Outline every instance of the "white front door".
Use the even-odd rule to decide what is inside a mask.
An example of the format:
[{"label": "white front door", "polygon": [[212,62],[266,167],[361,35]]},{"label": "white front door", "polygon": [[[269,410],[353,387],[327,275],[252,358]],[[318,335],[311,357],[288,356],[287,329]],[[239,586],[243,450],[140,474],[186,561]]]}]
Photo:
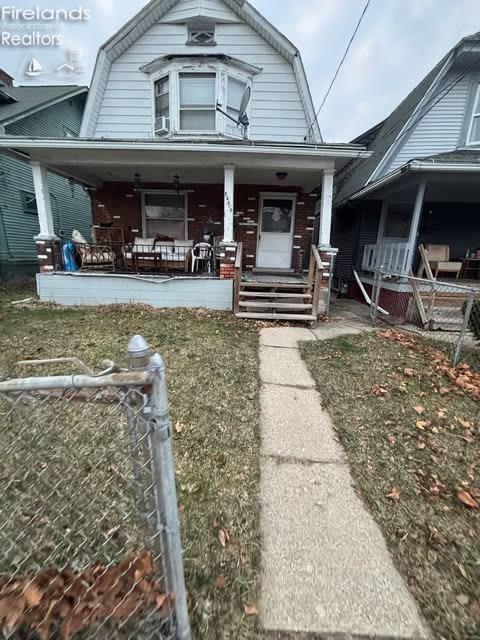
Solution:
[{"label": "white front door", "polygon": [[291,265],[296,197],[282,194],[276,195],[261,195],[260,206],[258,239],[257,256],[257,268],[290,269]]}]

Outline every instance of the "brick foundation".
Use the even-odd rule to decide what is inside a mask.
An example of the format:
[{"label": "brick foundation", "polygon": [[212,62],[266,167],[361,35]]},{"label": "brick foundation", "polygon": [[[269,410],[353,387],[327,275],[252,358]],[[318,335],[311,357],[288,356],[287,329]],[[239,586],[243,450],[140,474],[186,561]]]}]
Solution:
[{"label": "brick foundation", "polygon": [[37,251],[38,264],[40,273],[46,273],[62,269],[63,264],[61,252],[61,247],[59,239],[54,238],[44,240],[40,239],[35,240]]},{"label": "brick foundation", "polygon": [[[300,188],[258,185],[248,185],[236,184],[235,191],[234,233],[235,240],[243,243],[243,268],[248,271],[256,266],[259,206],[261,193],[297,193],[297,199],[291,268],[298,272],[308,269],[308,263],[312,241],[316,198],[304,193]],[[133,184],[125,183],[107,183],[92,194],[93,223],[123,228],[125,243],[133,242],[136,237],[142,236],[141,194],[134,191]],[[188,238],[198,242],[203,240],[202,234],[204,225],[209,224],[215,237],[223,237],[223,212],[224,184],[192,184],[182,186],[182,191],[187,191],[187,210]],[[143,184],[144,189],[172,189],[172,184]],[[231,272],[226,264],[223,270],[225,274]]]}]

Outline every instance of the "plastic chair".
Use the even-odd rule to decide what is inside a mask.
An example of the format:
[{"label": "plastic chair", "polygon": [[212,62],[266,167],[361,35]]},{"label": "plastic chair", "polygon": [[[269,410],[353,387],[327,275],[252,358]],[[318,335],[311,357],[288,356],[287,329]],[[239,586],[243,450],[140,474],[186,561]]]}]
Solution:
[{"label": "plastic chair", "polygon": [[206,242],[202,242],[197,244],[193,247],[191,261],[191,272],[194,273],[198,270],[198,262],[202,261],[207,263],[207,269],[209,274],[211,273],[212,261],[212,245]]}]

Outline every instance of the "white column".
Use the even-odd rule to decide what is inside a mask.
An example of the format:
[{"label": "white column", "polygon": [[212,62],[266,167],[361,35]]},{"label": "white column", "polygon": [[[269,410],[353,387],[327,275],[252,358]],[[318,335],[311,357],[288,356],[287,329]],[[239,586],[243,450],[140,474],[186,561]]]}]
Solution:
[{"label": "white column", "polygon": [[52,214],[51,203],[48,184],[48,177],[47,170],[39,161],[31,161],[35,193],[38,215],[40,230],[40,234],[34,238],[37,240],[52,240],[57,239],[55,233]]},{"label": "white column", "polygon": [[225,165],[224,168],[224,242],[231,243],[234,241],[233,234],[234,208],[234,197],[235,175],[235,165]]},{"label": "white column", "polygon": [[408,275],[411,271],[415,255],[414,253],[416,244],[423,205],[426,188],[426,180],[422,179],[418,186],[415,202],[409,236],[408,243],[408,257],[406,263],[406,271]]},{"label": "white column", "polygon": [[329,169],[323,171],[322,182],[321,207],[320,214],[319,247],[330,247],[332,215],[333,193],[334,169]]}]

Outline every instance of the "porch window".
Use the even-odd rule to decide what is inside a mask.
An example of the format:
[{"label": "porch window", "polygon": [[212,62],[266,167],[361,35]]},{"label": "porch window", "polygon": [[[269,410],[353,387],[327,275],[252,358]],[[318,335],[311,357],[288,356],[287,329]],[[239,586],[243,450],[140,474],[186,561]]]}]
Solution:
[{"label": "porch window", "polygon": [[170,116],[169,107],[169,77],[166,76],[157,80],[154,85],[155,95],[155,135],[167,131],[169,128],[169,114]]},{"label": "porch window", "polygon": [[384,233],[384,238],[400,240],[409,238],[412,219],[412,205],[405,203],[390,203],[388,207]]},{"label": "porch window", "polygon": [[476,96],[475,101],[469,133],[468,142],[471,144],[476,143],[480,143],[480,83],[477,88]]},{"label": "porch window", "polygon": [[24,213],[37,216],[38,214],[37,207],[36,198],[34,193],[24,191],[20,191],[22,206]]},{"label": "porch window", "polygon": [[210,132],[216,130],[216,73],[181,73],[179,78],[180,82],[180,127],[181,131],[201,131]]},{"label": "porch window", "polygon": [[186,240],[186,217],[185,196],[181,194],[151,193],[144,193],[144,215],[145,219],[144,234],[145,238],[153,238],[159,235],[165,238],[170,238],[176,240]]}]

